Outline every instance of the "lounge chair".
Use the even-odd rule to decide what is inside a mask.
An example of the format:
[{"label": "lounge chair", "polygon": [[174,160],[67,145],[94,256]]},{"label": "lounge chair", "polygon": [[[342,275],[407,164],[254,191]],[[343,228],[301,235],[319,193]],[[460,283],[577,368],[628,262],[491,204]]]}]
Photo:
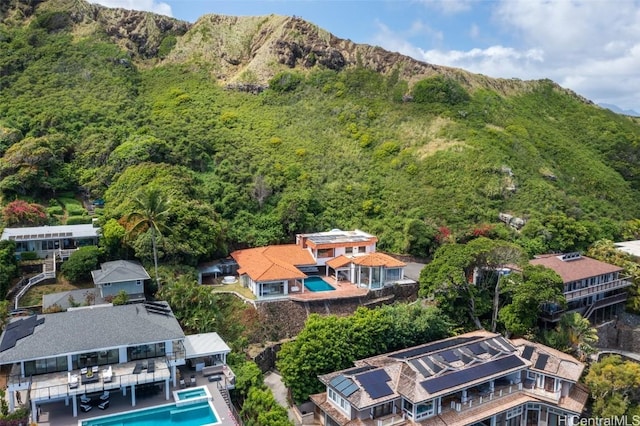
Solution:
[{"label": "lounge chair", "polygon": [[98,373],[99,371],[99,367],[97,366],[93,366],[92,368],[91,366],[91,371],[94,373]]},{"label": "lounge chair", "polygon": [[110,401],[108,400],[104,401],[97,405],[99,409],[104,410],[109,407]]},{"label": "lounge chair", "polygon": [[133,372],[133,374],[140,374],[143,368],[143,364],[141,362],[137,362],[135,366]]},{"label": "lounge chair", "polygon": [[148,373],[154,373],[155,371],[155,362],[153,360],[149,360],[151,361],[148,361],[147,370]]},{"label": "lounge chair", "polygon": [[109,367],[103,370],[102,373],[102,378],[103,382],[111,382],[113,377],[113,373],[112,368],[110,365]]},{"label": "lounge chair", "polygon": [[100,400],[102,401],[106,401],[108,400],[110,396],[110,392],[105,390],[99,397]]},{"label": "lounge chair", "polygon": [[80,402],[83,404],[89,404],[91,402],[91,398],[90,398],[86,396],[88,395],[84,394],[80,396]]},{"label": "lounge chair", "polygon": [[180,378],[179,384],[180,382],[180,388],[184,389],[185,387],[186,389],[186,384],[184,378]]},{"label": "lounge chair", "polygon": [[77,388],[79,385],[79,376],[76,374],[71,374],[69,371],[68,374],[68,384],[70,389]]},{"label": "lounge chair", "polygon": [[196,386],[197,382],[196,384],[196,379],[195,375],[191,375],[190,380],[190,386]]},{"label": "lounge chair", "polygon": [[91,405],[85,404],[81,404],[80,407],[83,412],[87,412],[91,410],[93,407]]}]

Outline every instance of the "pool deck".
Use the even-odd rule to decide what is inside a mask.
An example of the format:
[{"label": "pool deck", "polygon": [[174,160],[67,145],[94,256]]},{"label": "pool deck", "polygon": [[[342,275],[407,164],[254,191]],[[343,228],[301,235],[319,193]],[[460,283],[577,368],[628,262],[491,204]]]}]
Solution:
[{"label": "pool deck", "polygon": [[322,279],[335,288],[335,290],[323,291],[316,291],[316,292],[306,289],[302,292],[291,293],[288,295],[291,300],[303,301],[320,300],[326,300],[347,298],[362,297],[366,296],[369,290],[365,288],[359,288],[348,281],[337,281],[334,277],[322,276]]},{"label": "pool deck", "polygon": [[[77,417],[73,417],[71,403],[66,407],[64,401],[44,404],[40,405],[40,418],[37,424],[39,426],[77,426],[79,421],[86,420],[97,417],[111,415],[133,410],[137,410],[176,402],[171,398],[167,401],[164,391],[156,395],[137,399],[135,408],[131,406],[131,398],[129,392],[126,397],[119,391],[112,391],[110,397],[110,406],[105,410],[101,410],[95,407],[87,413],[79,411]],[[219,382],[209,382],[207,378],[200,373],[196,373],[196,386],[207,386],[208,389],[213,399],[213,403],[220,421],[220,426],[238,426],[229,408],[217,387]],[[176,391],[183,390],[179,386],[173,387],[172,385],[170,391]]]}]

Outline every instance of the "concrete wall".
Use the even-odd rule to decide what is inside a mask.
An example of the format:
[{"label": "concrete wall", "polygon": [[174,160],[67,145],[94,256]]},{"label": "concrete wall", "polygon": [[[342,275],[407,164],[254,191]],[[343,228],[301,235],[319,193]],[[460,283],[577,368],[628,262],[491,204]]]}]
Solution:
[{"label": "concrete wall", "polygon": [[596,326],[598,333],[599,340],[597,346],[603,348],[611,348],[640,353],[640,316],[625,313],[621,313],[617,319]]}]

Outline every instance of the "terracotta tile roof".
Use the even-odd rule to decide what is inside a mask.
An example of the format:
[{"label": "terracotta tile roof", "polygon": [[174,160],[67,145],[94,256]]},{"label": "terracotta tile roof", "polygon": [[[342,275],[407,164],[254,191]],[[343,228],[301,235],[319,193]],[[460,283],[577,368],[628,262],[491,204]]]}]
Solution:
[{"label": "terracotta tile roof", "polygon": [[539,256],[534,259],[530,260],[530,264],[535,265],[542,265],[551,269],[558,273],[565,283],[567,283],[604,274],[622,271],[622,268],[584,256],[575,259],[564,261],[561,258],[562,255],[552,254]]},{"label": "terracotta tile roof", "polygon": [[352,259],[343,255],[340,255],[326,262],[327,263],[325,264],[334,269],[343,267],[351,263]]},{"label": "terracotta tile roof", "polygon": [[383,266],[388,268],[393,267],[402,267],[406,266],[406,264],[388,255],[378,252],[370,253],[363,256],[356,256],[352,258],[353,263],[358,265],[365,266]]},{"label": "terracotta tile roof", "polygon": [[258,282],[306,278],[305,274],[299,270],[296,266],[310,265],[315,265],[315,260],[308,250],[304,249],[297,245],[293,244],[287,245],[275,245],[248,249],[236,251],[230,254],[238,264],[240,274],[246,274],[254,281]]}]

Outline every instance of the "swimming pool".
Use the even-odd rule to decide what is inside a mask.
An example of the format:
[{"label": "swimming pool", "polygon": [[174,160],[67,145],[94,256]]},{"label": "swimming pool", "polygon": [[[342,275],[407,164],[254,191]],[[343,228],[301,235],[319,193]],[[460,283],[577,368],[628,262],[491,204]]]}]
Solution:
[{"label": "swimming pool", "polygon": [[332,291],[336,289],[323,279],[317,276],[312,276],[305,279],[304,282],[305,287],[310,291],[315,292],[328,291]]},{"label": "swimming pool", "polygon": [[209,393],[205,387],[197,387],[199,388],[188,389],[174,392],[174,398],[176,401],[180,400],[184,400],[196,398],[201,397],[210,397]]},{"label": "swimming pool", "polygon": [[[113,415],[97,417],[89,420],[79,421],[78,426],[179,426],[207,426],[220,425],[221,423],[215,409],[208,399],[196,395],[182,398],[183,405],[179,406],[176,404],[168,404],[140,410],[135,410]],[[194,399],[194,402],[185,405],[185,399]]]}]

